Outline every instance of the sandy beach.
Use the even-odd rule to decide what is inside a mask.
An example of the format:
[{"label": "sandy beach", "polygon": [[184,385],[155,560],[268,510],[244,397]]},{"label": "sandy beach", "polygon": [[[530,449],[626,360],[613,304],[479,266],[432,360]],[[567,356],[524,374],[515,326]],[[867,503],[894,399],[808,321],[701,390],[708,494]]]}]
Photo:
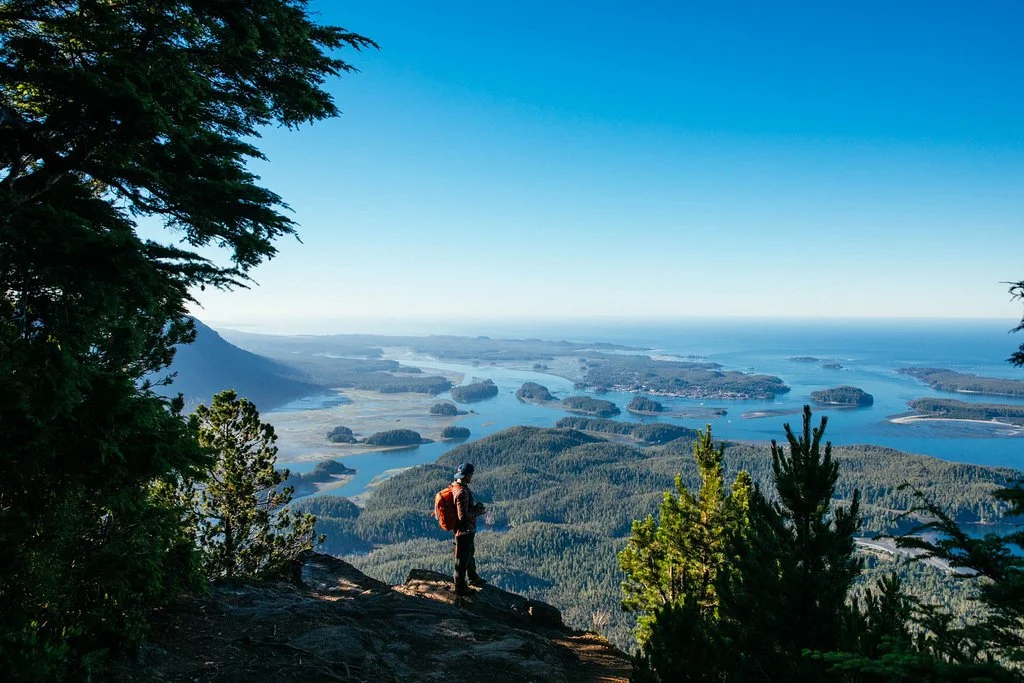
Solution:
[{"label": "sandy beach", "polygon": [[1022,426],[1012,423],[999,421],[994,419],[986,420],[955,418],[940,417],[924,415],[905,415],[888,418],[888,422],[896,424],[911,424],[925,422],[935,422],[975,424],[1018,429]]}]

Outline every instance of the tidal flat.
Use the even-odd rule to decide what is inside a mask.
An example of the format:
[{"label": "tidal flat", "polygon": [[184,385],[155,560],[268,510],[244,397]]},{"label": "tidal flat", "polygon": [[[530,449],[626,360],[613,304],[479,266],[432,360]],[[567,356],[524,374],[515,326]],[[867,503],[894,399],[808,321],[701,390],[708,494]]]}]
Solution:
[{"label": "tidal flat", "polygon": [[371,452],[393,450],[397,447],[370,446],[359,443],[333,443],[327,440],[327,433],[336,426],[347,426],[361,439],[378,432],[396,429],[408,429],[418,432],[424,439],[441,440],[441,430],[461,417],[430,415],[429,408],[440,400],[434,395],[413,393],[382,393],[364,390],[345,389],[334,392],[348,399],[345,403],[326,401],[324,407],[310,407],[308,403],[297,409],[287,405],[264,414],[263,419],[273,425],[278,437],[278,460],[280,464],[316,462]]}]

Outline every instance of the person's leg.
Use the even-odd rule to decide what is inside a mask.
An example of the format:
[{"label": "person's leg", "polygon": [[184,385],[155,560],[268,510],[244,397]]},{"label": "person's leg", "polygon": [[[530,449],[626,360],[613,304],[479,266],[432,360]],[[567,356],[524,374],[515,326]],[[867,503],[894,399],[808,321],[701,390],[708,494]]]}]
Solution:
[{"label": "person's leg", "polygon": [[454,586],[456,594],[468,594],[469,590],[466,577],[470,562],[472,558],[472,535],[465,534],[455,536],[455,557]]},{"label": "person's leg", "polygon": [[467,577],[470,585],[479,586],[486,584],[486,582],[483,578],[479,576],[476,570],[475,553],[475,533],[474,535],[470,535],[469,554],[467,569]]}]

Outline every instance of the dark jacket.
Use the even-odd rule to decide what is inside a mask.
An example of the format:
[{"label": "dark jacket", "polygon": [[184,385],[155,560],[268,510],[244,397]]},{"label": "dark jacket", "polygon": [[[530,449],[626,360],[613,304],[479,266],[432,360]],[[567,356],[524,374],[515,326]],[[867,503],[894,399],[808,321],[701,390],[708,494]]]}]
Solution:
[{"label": "dark jacket", "polygon": [[476,518],[480,515],[479,511],[475,509],[475,502],[469,486],[455,482],[454,493],[454,500],[459,522],[455,532],[456,536],[468,534],[475,534],[476,530]]}]

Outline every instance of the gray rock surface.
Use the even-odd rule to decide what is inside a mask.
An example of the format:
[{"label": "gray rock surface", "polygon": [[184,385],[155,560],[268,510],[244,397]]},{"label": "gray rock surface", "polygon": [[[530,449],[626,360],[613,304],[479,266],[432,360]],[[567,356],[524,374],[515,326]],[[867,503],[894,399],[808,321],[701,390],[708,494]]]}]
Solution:
[{"label": "gray rock surface", "polygon": [[565,628],[557,608],[486,585],[465,599],[454,596],[449,576],[413,569],[404,584],[393,587],[369,577],[342,560],[310,552],[296,569],[302,585],[283,583],[259,585],[217,585],[206,596],[186,598],[160,614],[140,657],[118,662],[108,674],[116,681],[234,681],[239,680],[310,681],[503,681],[627,681],[630,671],[629,658],[598,636]]}]

